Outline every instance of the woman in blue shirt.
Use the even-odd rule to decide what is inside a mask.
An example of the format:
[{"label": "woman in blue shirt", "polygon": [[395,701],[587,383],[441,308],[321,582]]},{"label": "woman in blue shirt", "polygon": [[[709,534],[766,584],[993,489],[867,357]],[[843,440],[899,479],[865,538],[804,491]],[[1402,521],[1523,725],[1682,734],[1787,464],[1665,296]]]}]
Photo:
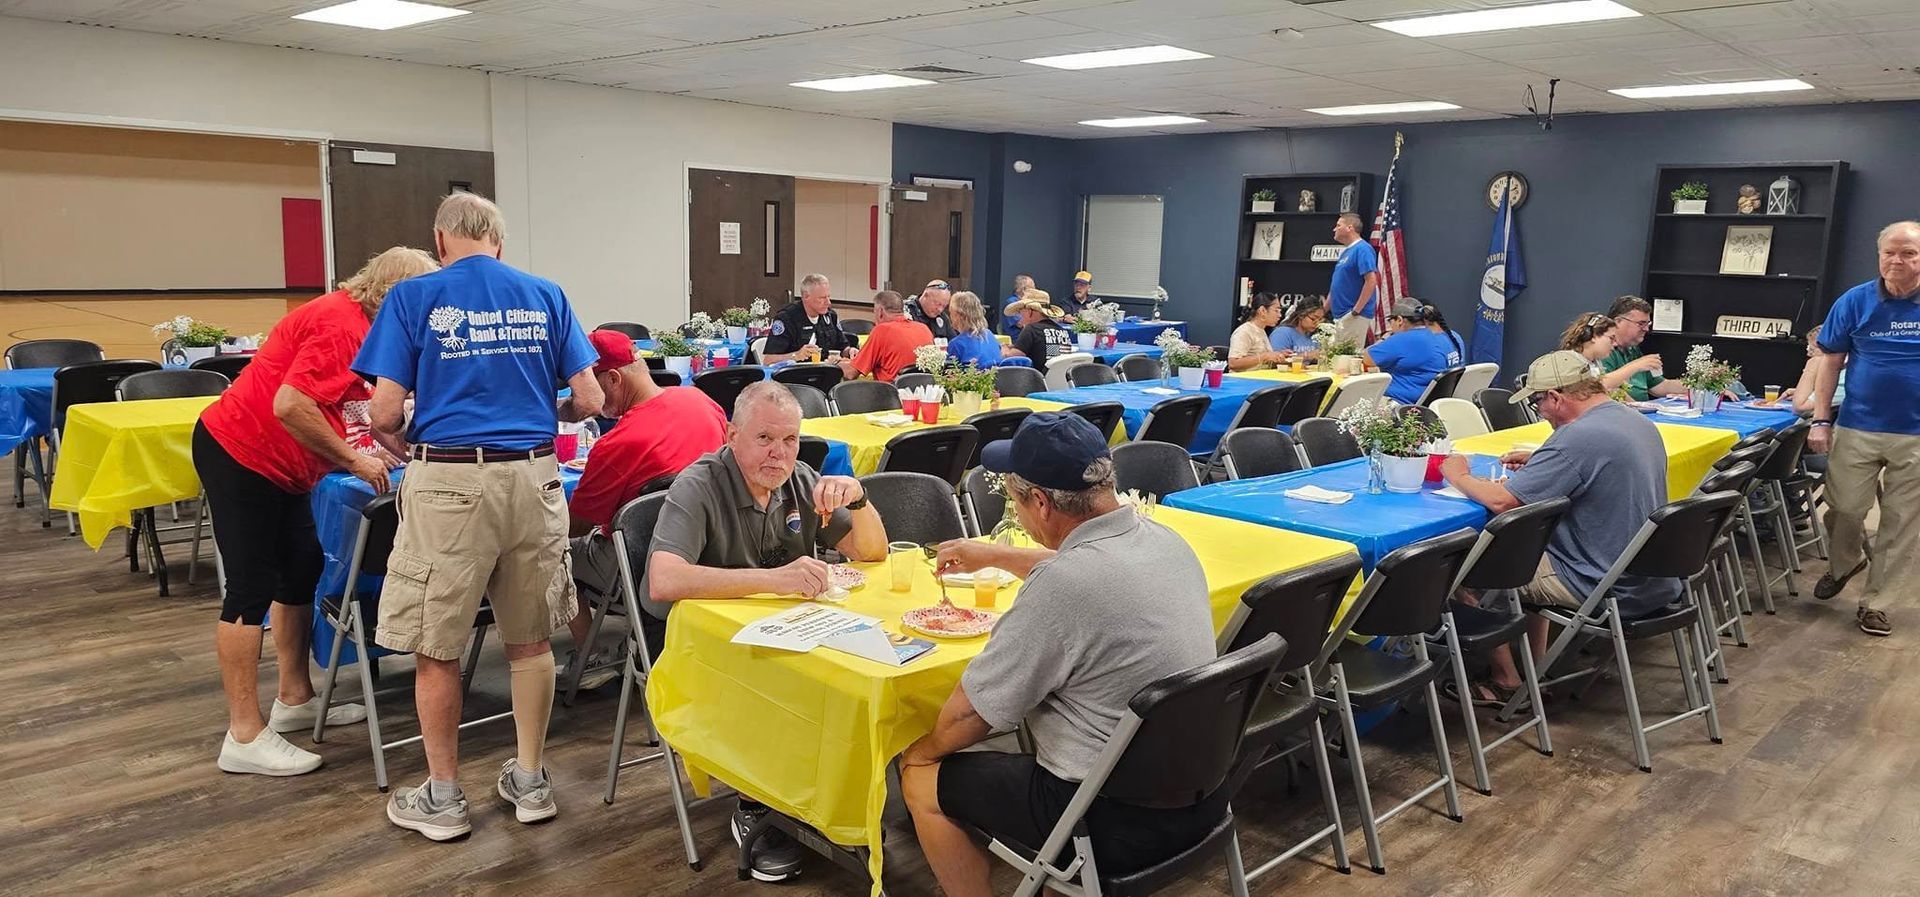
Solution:
[{"label": "woman in blue shirt", "polygon": [[1326,302],[1320,296],[1306,296],[1297,300],[1289,307],[1279,324],[1270,332],[1270,344],[1273,349],[1284,352],[1301,353],[1307,362],[1318,362],[1321,354],[1318,344],[1312,339],[1314,334],[1327,317]]},{"label": "woman in blue shirt", "polygon": [[1432,380],[1445,370],[1463,364],[1465,346],[1458,334],[1449,330],[1439,310],[1412,297],[1403,297],[1395,302],[1387,324],[1391,335],[1365,350],[1372,364],[1393,378],[1385,393],[1387,397],[1403,404],[1416,404]]},{"label": "woman in blue shirt", "polygon": [[1002,346],[988,328],[983,307],[976,294],[964,291],[953,295],[949,306],[954,336],[947,342],[948,355],[961,365],[971,364],[984,370],[998,365],[1002,357]]}]

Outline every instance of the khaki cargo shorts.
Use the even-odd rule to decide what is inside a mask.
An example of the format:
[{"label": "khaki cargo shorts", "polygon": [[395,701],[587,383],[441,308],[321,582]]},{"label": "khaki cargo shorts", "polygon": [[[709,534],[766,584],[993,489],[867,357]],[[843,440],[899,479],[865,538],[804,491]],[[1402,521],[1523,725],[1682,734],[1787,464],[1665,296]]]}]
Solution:
[{"label": "khaki cargo shorts", "polygon": [[1575,593],[1552,568],[1547,556],[1543,552],[1534,579],[1526,585],[1517,590],[1519,600],[1526,605],[1559,608],[1575,612],[1584,604],[1584,597]]},{"label": "khaki cargo shorts", "polygon": [[409,651],[440,660],[459,660],[468,645],[483,595],[490,602],[499,632],[507,645],[541,643],[573,617],[577,609],[570,594],[567,505],[554,456],[484,464],[410,461],[398,491],[399,525],[380,599],[376,644],[397,651]]}]

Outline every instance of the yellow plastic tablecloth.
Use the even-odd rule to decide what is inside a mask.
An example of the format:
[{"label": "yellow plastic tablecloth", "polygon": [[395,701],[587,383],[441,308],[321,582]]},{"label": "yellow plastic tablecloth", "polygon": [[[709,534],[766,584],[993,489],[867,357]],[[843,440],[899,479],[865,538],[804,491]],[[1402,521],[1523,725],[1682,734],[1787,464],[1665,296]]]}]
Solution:
[{"label": "yellow plastic tablecloth", "polygon": [[[855,476],[864,476],[876,472],[887,442],[896,436],[928,427],[918,423],[892,428],[872,424],[864,413],[802,420],[802,434],[840,441],[849,445],[850,460]],[[1057,411],[1070,406],[1062,403],[1019,397],[1001,399],[1001,409],[1024,408],[1036,411]],[[960,423],[965,418],[946,405],[941,412],[940,424],[947,425]],[[1123,426],[1116,426],[1110,442],[1116,445],[1128,440]]]},{"label": "yellow plastic tablecloth", "polygon": [[[669,618],[665,649],[649,681],[647,698],[659,732],[681,753],[697,793],[708,794],[711,776],[789,816],[811,825],[836,844],[868,847],[875,894],[880,882],[882,834],[880,818],[886,795],[886,769],[893,758],[931,728],[969,661],[983,649],[986,639],[940,641],[934,650],[902,667],[893,667],[823,648],[804,654],[732,644],[731,639],[745,624],[795,604],[791,599],[755,599],[679,602]],[[1355,552],[1347,543],[1161,506],[1153,518],[1180,533],[1194,549],[1205,571],[1216,628],[1227,620],[1240,595],[1255,582],[1280,572]],[[938,603],[941,593],[928,564],[920,560],[910,592],[893,592],[885,563],[854,565],[867,573],[868,583],[848,597],[846,609],[882,619],[889,632],[902,632],[898,621],[906,610]],[[996,607],[1004,609],[1017,599],[1017,585],[1001,590]],[[971,589],[949,588],[955,604],[972,606]],[[1348,600],[1358,595],[1358,576]]]},{"label": "yellow plastic tablecloth", "polygon": [[[1667,472],[1670,501],[1689,495],[1704,479],[1714,465],[1738,440],[1738,434],[1730,430],[1656,423],[1667,452]],[[1498,455],[1509,451],[1517,443],[1544,444],[1553,431],[1550,424],[1542,422],[1454,441],[1454,449],[1460,453]]]},{"label": "yellow plastic tablecloth", "polygon": [[1333,397],[1336,390],[1348,377],[1325,371],[1314,371],[1310,370],[1296,373],[1289,370],[1267,369],[1231,373],[1226,376],[1280,382],[1303,382],[1316,378],[1332,379],[1332,385],[1323,399],[1321,409],[1324,410]]},{"label": "yellow plastic tablecloth", "polygon": [[49,505],[54,509],[76,513],[85,543],[98,550],[114,527],[130,526],[133,511],[197,497],[201,486],[191,458],[191,433],[201,412],[216,399],[212,397],[179,398],[76,405],[68,408]]}]

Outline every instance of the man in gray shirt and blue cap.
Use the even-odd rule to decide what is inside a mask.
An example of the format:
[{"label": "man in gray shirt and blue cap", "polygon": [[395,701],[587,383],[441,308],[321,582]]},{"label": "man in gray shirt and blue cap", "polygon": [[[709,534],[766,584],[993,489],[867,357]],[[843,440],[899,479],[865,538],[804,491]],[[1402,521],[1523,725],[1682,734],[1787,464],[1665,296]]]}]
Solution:
[{"label": "man in gray shirt and blue cap", "polygon": [[[998,566],[1026,582],[947,702],[932,732],[913,743],[900,757],[902,789],[928,862],[948,897],[989,895],[987,855],[965,826],[1036,848],[1060,816],[1138,690],[1157,679],[1216,657],[1207,584],[1198,559],[1181,537],[1117,501],[1107,442],[1093,425],[1075,414],[1042,412],[1027,418],[1012,439],[991,443],[982,451],[982,466],[1005,477],[1009,511],[1042,548],[1029,549],[958,540],[942,545],[936,563],[944,573]],[[1196,844],[1222,817],[1227,801],[1222,793],[1181,808],[1147,808],[1098,799],[1085,816],[1099,869],[1121,873],[1156,863]],[[1024,722],[1037,746],[1037,755],[961,750]]]}]

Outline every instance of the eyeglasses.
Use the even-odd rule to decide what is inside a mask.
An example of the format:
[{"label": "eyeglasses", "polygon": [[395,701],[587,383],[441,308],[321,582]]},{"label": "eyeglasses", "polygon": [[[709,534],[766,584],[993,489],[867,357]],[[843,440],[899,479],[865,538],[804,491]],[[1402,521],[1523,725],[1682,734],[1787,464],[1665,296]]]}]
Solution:
[{"label": "eyeglasses", "polygon": [[943,281],[932,281],[926,285],[923,289],[928,289],[951,290],[950,285]]},{"label": "eyeglasses", "polygon": [[1643,328],[1648,326],[1652,323],[1650,318],[1639,318],[1623,316],[1617,319],[1620,323],[1627,324],[1631,324]]}]

